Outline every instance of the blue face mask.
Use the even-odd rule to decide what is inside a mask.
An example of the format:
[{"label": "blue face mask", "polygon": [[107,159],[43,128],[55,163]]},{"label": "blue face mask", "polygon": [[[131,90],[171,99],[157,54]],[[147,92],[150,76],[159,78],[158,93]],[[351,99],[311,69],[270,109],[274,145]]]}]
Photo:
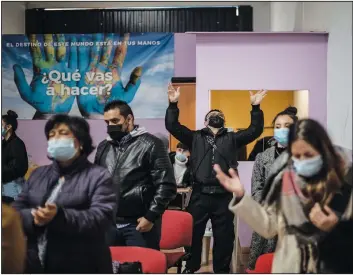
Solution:
[{"label": "blue face mask", "polygon": [[287,128],[281,128],[277,129],[278,128],[274,129],[274,138],[281,146],[286,147],[287,147],[288,143],[289,129]]},{"label": "blue face mask", "polygon": [[6,134],[6,132],[5,128],[2,127],[2,134],[1,132],[2,136],[3,138]]},{"label": "blue face mask", "polygon": [[48,146],[47,150],[49,157],[50,157],[58,161],[67,161],[73,158],[77,152],[77,150],[74,145],[74,140],[70,138],[62,138],[60,139],[52,139],[48,141]]},{"label": "blue face mask", "polygon": [[175,159],[179,160],[178,161],[183,163],[187,161],[188,158],[182,153],[178,152],[177,152],[175,156]]},{"label": "blue face mask", "polygon": [[294,169],[298,175],[309,178],[314,176],[318,174],[321,170],[323,166],[323,162],[322,157],[319,155],[310,159],[300,160],[293,157],[292,157]]}]

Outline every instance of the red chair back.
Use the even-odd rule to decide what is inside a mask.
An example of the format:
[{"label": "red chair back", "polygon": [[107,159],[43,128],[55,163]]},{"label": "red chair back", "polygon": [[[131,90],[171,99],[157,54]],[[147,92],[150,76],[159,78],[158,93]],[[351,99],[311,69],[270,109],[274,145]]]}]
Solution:
[{"label": "red chair back", "polygon": [[247,270],[246,272],[250,274],[258,274],[256,273],[263,274],[267,274],[271,273],[272,269],[272,265],[274,257],[274,253],[268,253],[262,255],[257,259],[254,270]]},{"label": "red chair back", "polygon": [[167,262],[165,254],[159,251],[151,249],[139,247],[110,247],[111,255],[113,261],[118,261],[119,263],[132,262],[140,262],[142,266],[143,273],[154,274],[162,274],[166,273],[167,269]]},{"label": "red chair back", "polygon": [[162,227],[161,234],[160,249],[165,250],[175,249],[187,246],[191,246],[192,240],[193,220],[192,216],[188,212],[172,210],[166,210],[162,217]]}]

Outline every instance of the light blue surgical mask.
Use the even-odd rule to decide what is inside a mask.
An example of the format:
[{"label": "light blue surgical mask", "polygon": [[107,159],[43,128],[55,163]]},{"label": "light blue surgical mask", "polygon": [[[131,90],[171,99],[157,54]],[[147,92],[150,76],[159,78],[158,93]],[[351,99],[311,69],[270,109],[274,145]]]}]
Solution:
[{"label": "light blue surgical mask", "polygon": [[6,131],[4,127],[2,127],[2,132],[1,133],[3,138],[6,134]]},{"label": "light blue surgical mask", "polygon": [[188,158],[182,153],[178,152],[177,152],[175,156],[175,159],[179,160],[178,161],[183,163],[187,161]]},{"label": "light blue surgical mask", "polygon": [[321,170],[323,166],[323,162],[322,157],[319,155],[309,159],[300,160],[296,158],[292,157],[294,169],[298,175],[309,178],[314,176],[318,174]]},{"label": "light blue surgical mask", "polygon": [[288,128],[278,128],[274,129],[274,137],[275,139],[281,146],[286,147],[287,147],[288,144],[289,130]]},{"label": "light blue surgical mask", "polygon": [[77,151],[74,144],[74,140],[71,138],[61,138],[59,139],[52,139],[48,141],[48,146],[47,150],[49,157],[50,157],[58,161],[67,161],[71,159],[76,155]]}]

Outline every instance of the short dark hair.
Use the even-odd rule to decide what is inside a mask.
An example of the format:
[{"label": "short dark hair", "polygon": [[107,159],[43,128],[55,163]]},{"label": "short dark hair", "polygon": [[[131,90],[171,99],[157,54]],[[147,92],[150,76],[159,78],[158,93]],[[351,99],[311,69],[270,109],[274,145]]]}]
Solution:
[{"label": "short dark hair", "polygon": [[119,109],[121,115],[125,118],[129,115],[131,115],[134,119],[134,115],[133,112],[131,108],[127,103],[127,102],[120,100],[113,100],[105,105],[104,110],[104,112],[108,112],[109,110],[118,109]]},{"label": "short dark hair", "polygon": [[11,110],[8,110],[6,115],[2,115],[2,119],[7,125],[11,125],[14,132],[16,131],[18,126],[18,122],[17,120],[18,116],[17,113]]},{"label": "short dark hair", "polygon": [[211,113],[214,112],[218,112],[223,114],[223,112],[221,110],[217,109],[213,109],[209,111],[205,116],[204,120],[206,121],[207,120],[207,116]]},{"label": "short dark hair", "polygon": [[87,121],[80,117],[75,116],[71,116],[64,114],[59,114],[50,118],[47,122],[45,126],[45,134],[47,139],[49,139],[49,133],[55,126],[59,124],[63,124],[67,125],[72,132],[75,137],[81,144],[83,153],[87,155],[91,154],[95,148],[93,144],[92,138],[90,134],[90,127]]},{"label": "short dark hair", "polygon": [[290,117],[293,121],[295,123],[297,123],[298,119],[297,114],[297,108],[291,106],[282,111],[276,115],[272,122],[273,127],[274,126],[276,121],[278,117],[286,115]]},{"label": "short dark hair", "polygon": [[180,142],[179,142],[176,147],[176,148],[190,151],[188,146]]}]

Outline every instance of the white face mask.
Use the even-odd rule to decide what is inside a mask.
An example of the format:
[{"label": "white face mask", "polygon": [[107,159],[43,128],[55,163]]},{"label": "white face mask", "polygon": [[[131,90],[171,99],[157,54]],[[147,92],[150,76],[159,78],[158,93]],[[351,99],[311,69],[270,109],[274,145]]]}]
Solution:
[{"label": "white face mask", "polygon": [[49,157],[50,157],[58,161],[67,161],[71,159],[76,155],[77,151],[74,144],[74,140],[71,138],[62,138],[60,139],[52,139],[48,141],[48,146],[47,150]]},{"label": "white face mask", "polygon": [[286,147],[287,147],[288,143],[289,129],[287,128],[277,128],[275,129],[274,130],[274,138],[281,146]]},{"label": "white face mask", "polygon": [[323,162],[322,157],[319,155],[309,159],[300,160],[296,158],[292,157],[294,169],[298,175],[309,178],[314,176],[318,174],[321,170],[323,166]]},{"label": "white face mask", "polygon": [[182,163],[186,162],[184,163],[186,163],[188,159],[183,153],[177,152],[176,151],[175,159]]}]

